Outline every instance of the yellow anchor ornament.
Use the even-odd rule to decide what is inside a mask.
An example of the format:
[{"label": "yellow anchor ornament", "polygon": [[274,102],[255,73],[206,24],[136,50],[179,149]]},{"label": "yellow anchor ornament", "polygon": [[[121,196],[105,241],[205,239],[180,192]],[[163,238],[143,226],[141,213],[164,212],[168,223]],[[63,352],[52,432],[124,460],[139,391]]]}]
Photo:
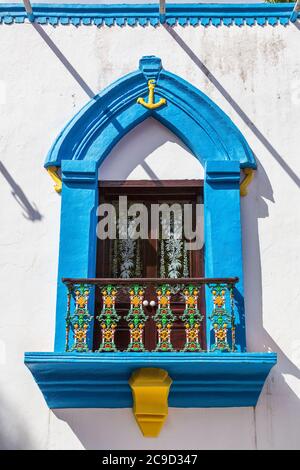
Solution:
[{"label": "yellow anchor ornament", "polygon": [[166,104],[167,100],[165,98],[161,98],[159,101],[155,103],[154,98],[154,91],[156,84],[154,79],[150,79],[148,82],[149,95],[148,96],[148,102],[147,102],[141,97],[137,98],[137,103],[142,105],[148,109],[156,109],[162,106],[162,105]]}]

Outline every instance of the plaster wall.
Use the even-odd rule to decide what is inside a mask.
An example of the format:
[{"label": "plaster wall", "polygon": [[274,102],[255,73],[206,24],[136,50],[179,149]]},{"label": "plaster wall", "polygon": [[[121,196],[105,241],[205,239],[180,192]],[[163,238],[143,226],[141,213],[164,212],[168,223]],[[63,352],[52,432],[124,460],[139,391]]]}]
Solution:
[{"label": "plaster wall", "polygon": [[[300,449],[300,390],[299,377],[300,351],[298,302],[299,294],[299,153],[300,85],[299,23],[287,27],[175,28],[169,30],[163,27],[107,28],[62,26],[56,27],[26,24],[22,25],[0,25],[0,243],[1,322],[0,337],[0,447],[18,449],[193,448]],[[53,344],[59,229],[60,198],[53,190],[53,184],[42,166],[48,149],[65,124],[93,95],[119,77],[137,68],[139,57],[149,54],[161,56],[164,67],[188,80],[211,98],[229,115],[245,136],[256,155],[259,167],[247,197],[242,199],[243,243],[248,351],[277,351],[278,364],[271,373],[256,408],[224,409],[170,409],[168,420],[159,439],[146,439],[141,436],[130,410],[48,410],[41,394],[23,363],[23,351],[51,351]],[[100,178],[201,178],[202,168],[175,136],[154,122],[148,121],[133,131],[115,148],[100,169]]]}]

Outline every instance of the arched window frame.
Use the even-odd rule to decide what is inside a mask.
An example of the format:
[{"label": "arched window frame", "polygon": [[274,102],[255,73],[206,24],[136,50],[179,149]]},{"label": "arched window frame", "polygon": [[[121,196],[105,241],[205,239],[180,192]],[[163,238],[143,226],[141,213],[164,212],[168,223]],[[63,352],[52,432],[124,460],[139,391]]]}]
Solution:
[{"label": "arched window frame", "polygon": [[[181,360],[182,353],[144,353],[144,359],[131,357],[135,368],[148,364],[166,368],[175,377],[180,375],[191,359],[195,360],[195,368],[190,369],[191,377],[205,369],[212,361],[204,380],[215,377],[216,387],[220,382],[220,374],[226,362],[228,374],[240,376],[235,385],[228,385],[228,391],[235,389],[235,396],[228,397],[225,393],[213,400],[210,391],[204,396],[184,396],[179,392],[170,397],[171,406],[244,406],[255,404],[267,374],[276,361],[276,354],[246,353],[246,346],[240,204],[240,169],[256,169],[255,158],[245,139],[229,117],[205,95],[185,80],[163,69],[159,57],[147,56],[140,60],[139,70],[122,78],[97,95],[72,119],[59,136],[50,151],[45,164],[46,168],[60,168],[62,181],[61,218],[55,342],[54,355],[48,358],[59,376],[59,370],[55,368],[59,362],[63,371],[75,369],[77,374],[83,374],[78,356],[72,354],[72,365],[63,366],[65,345],[66,288],[61,278],[94,278],[96,270],[96,211],[98,203],[98,171],[101,164],[118,141],[133,128],[150,116],[158,120],[180,138],[200,161],[204,168],[204,226],[205,248],[205,278],[239,277],[239,281],[235,287],[236,311],[236,338],[237,352],[213,355],[190,354]],[[127,356],[122,353],[105,353],[106,358],[94,357],[89,360],[90,354],[84,356],[89,363],[85,368],[85,374],[101,364],[114,362],[115,372],[127,382],[129,373]],[[69,406],[96,406],[100,401],[88,391],[80,397],[67,398],[61,391],[59,400],[43,389],[50,406],[60,407]],[[150,79],[156,81],[155,94],[157,99],[164,98],[168,104],[156,109],[148,109],[137,103],[138,97],[148,97],[148,83]],[[128,406],[129,397],[102,397],[102,406]],[[43,354],[39,360],[28,354],[26,360],[29,367],[37,373],[37,382],[43,377],[43,369],[34,368],[35,361],[43,363]],[[243,373],[251,377],[256,385],[251,389],[241,383],[245,377]],[[207,342],[208,350],[212,325],[207,317]],[[93,332],[91,327],[88,335],[92,341]]]}]

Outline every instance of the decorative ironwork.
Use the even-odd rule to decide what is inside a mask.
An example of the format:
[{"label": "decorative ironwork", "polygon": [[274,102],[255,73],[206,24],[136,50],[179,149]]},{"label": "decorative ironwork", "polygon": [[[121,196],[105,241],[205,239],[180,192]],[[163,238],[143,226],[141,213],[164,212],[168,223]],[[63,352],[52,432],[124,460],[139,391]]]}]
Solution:
[{"label": "decorative ironwork", "polygon": [[174,320],[175,321],[176,317],[173,313],[170,307],[171,289],[169,285],[162,285],[156,290],[158,303],[158,307],[155,315],[153,318],[156,324],[157,329],[158,333],[158,342],[155,351],[173,351],[174,349],[171,342],[171,331]]},{"label": "decorative ironwork", "polygon": [[185,309],[183,315],[179,318],[184,322],[186,335],[186,341],[184,347],[181,351],[202,351],[199,339],[200,325],[201,321],[203,320],[203,316],[198,309],[198,301],[199,289],[195,286],[189,285],[184,288],[183,293],[184,298],[185,302]]},{"label": "decorative ironwork", "polygon": [[[229,313],[226,308],[226,294],[228,286],[224,284],[216,284],[208,286],[211,288],[213,304],[214,305],[212,313],[209,317],[212,323],[214,332],[215,341],[211,348],[210,352],[219,351],[231,351],[231,349],[228,340],[228,328],[231,328],[232,333],[234,336],[234,316],[232,317],[233,312]],[[232,346],[234,349],[234,342]],[[231,306],[232,309],[232,303]]]},{"label": "decorative ironwork", "polygon": [[[235,288],[238,278],[197,278],[146,278],[116,279],[112,278],[94,279],[62,279],[68,288],[65,339],[65,352],[89,352],[89,325],[93,318],[89,311],[89,303],[91,295],[91,286],[98,286],[101,290],[103,305],[99,316],[95,317],[101,324],[101,345],[95,352],[116,351],[115,335],[120,317],[116,310],[116,301],[118,289],[125,289],[129,293],[130,307],[124,318],[127,322],[130,335],[130,339],[126,350],[139,352],[146,351],[145,342],[145,326],[148,319],[144,306],[149,303],[144,300],[146,285],[152,288],[156,284],[157,306],[153,319],[156,325],[157,333],[156,345],[154,350],[164,352],[175,350],[171,340],[173,324],[176,318],[171,308],[171,297],[177,295],[179,287],[186,305],[179,316],[185,327],[185,343],[178,348],[183,352],[203,352],[200,338],[203,316],[199,308],[199,294],[201,286],[206,285],[211,293],[213,308],[208,318],[212,331],[212,340],[208,350],[212,352],[234,352],[238,350],[235,338],[236,327],[235,312]],[[154,307],[155,301],[151,300],[150,305]],[[177,284],[181,279],[182,285]]]},{"label": "decorative ironwork", "polygon": [[143,339],[145,322],[146,322],[148,318],[145,314],[143,310],[144,289],[142,286],[135,284],[129,289],[130,301],[130,308],[128,313],[125,319],[128,323],[130,334],[130,342],[127,351],[145,351]]},{"label": "decorative ironwork", "polygon": [[69,286],[68,285],[67,304],[66,325],[65,340],[65,351],[68,352],[69,350],[69,338],[71,323],[70,319],[71,315],[71,306],[72,292],[72,288]]},{"label": "decorative ironwork", "polygon": [[[87,335],[90,321],[92,320],[92,316],[89,313],[88,306],[88,302],[90,291],[86,285],[82,284],[74,288],[75,306],[74,314],[71,316],[71,307],[72,289],[68,289],[67,309],[66,328],[66,351],[86,352],[90,351],[87,344]],[[74,336],[74,343],[70,350],[69,348],[69,334],[71,328]]]},{"label": "decorative ironwork", "polygon": [[231,349],[233,353],[236,349],[235,344],[235,328],[236,330],[235,323],[235,314],[234,295],[234,284],[229,284],[230,299],[231,315],[231,333],[232,345]]},{"label": "decorative ironwork", "polygon": [[117,288],[112,285],[107,285],[101,289],[101,292],[103,301],[103,305],[101,313],[97,318],[99,320],[101,327],[102,341],[98,350],[99,352],[106,351],[118,351],[114,341],[116,327],[120,317],[117,313],[115,308],[115,304],[117,292]]}]

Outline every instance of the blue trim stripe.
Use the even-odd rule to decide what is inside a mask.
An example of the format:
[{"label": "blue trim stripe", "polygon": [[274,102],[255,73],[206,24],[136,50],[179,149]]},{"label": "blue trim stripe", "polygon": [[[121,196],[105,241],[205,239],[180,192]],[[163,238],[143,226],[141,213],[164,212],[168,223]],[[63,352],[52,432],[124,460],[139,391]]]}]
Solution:
[{"label": "blue trim stripe", "polygon": [[[290,21],[295,22],[300,13],[293,13],[295,3],[283,3],[271,4],[267,3],[249,4],[174,4],[167,4],[167,13],[162,20],[170,26],[178,24],[182,26],[190,25],[195,26],[213,26],[217,27],[221,25],[252,26],[256,25],[263,26],[267,24],[274,26],[280,24],[286,26]],[[33,4],[33,14],[34,21],[40,24],[63,25],[71,24],[75,26],[93,24],[99,27],[103,25],[110,26],[146,26],[150,25],[154,27],[161,23],[158,4],[140,4],[128,5],[124,4],[102,5],[72,4]],[[33,21],[33,19],[27,17],[23,4],[4,3],[0,5],[0,24],[24,23],[25,19]]]},{"label": "blue trim stripe", "polygon": [[128,379],[134,371],[142,367],[158,367],[167,370],[173,381],[169,396],[169,406],[186,408],[197,407],[228,407],[255,406],[268,374],[277,361],[275,353],[163,353],[129,353],[125,352],[117,353],[63,353],[27,352],[25,356],[25,363],[31,372],[49,407],[54,409],[63,408],[127,408],[132,407],[132,394],[128,383]]}]

